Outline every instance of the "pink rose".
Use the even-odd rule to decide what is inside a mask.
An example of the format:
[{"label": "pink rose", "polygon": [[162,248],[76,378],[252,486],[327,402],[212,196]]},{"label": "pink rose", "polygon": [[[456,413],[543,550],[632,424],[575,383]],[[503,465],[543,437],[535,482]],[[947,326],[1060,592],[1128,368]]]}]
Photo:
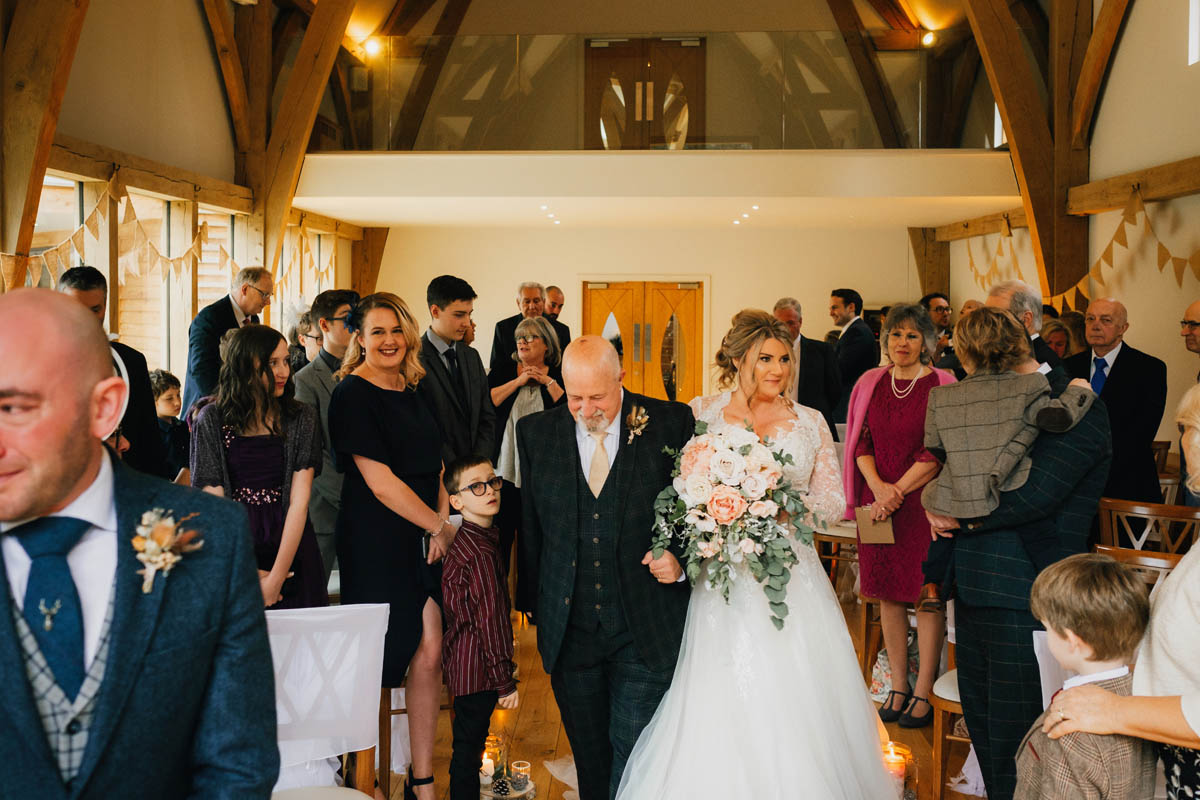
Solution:
[{"label": "pink rose", "polygon": [[751,538],[741,539],[738,546],[741,552],[745,554],[750,554],[755,552],[756,546],[754,541]]},{"label": "pink rose", "polygon": [[717,486],[713,491],[707,503],[707,512],[718,524],[727,525],[742,516],[748,507],[745,499],[737,489],[723,484]]},{"label": "pink rose", "polygon": [[709,441],[698,438],[693,440],[684,448],[681,458],[680,472],[683,477],[694,475],[707,475],[710,460],[715,450]]},{"label": "pink rose", "polygon": [[754,516],[764,518],[768,518],[776,516],[779,510],[778,506],[773,500],[759,500],[750,504],[749,509],[749,513]]}]

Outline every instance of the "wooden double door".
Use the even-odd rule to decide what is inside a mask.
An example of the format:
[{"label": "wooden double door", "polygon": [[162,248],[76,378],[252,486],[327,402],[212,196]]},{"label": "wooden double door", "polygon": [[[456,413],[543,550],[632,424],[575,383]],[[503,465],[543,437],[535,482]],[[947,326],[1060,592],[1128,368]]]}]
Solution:
[{"label": "wooden double door", "polygon": [[611,150],[634,149],[678,149],[703,144],[705,137],[705,40],[697,37],[674,37],[661,39],[590,39],[586,44],[584,123],[585,127],[585,148]]},{"label": "wooden double door", "polygon": [[583,333],[602,336],[612,342],[620,355],[625,375],[623,383],[626,389],[655,398],[688,402],[703,391],[703,284],[692,282],[628,282],[585,282],[583,289]]}]

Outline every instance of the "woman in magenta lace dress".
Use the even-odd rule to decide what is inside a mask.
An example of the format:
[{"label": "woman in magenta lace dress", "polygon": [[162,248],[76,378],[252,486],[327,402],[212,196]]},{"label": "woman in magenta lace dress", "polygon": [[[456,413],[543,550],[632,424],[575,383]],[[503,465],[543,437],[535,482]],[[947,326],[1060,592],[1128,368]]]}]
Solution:
[{"label": "woman in magenta lace dress", "polygon": [[955,380],[952,374],[928,366],[935,341],[935,329],[926,311],[919,305],[894,305],[882,327],[890,366],[869,370],[856,382],[849,404],[844,475],[848,519],[853,519],[855,506],[870,506],[875,520],[892,519],[894,544],[859,544],[861,595],[880,600],[883,637],[893,675],[893,688],[878,713],[885,722],[899,721],[902,727],[923,727],[932,721],[932,709],[927,700],[936,676],[945,624],[944,611],[917,613],[920,671],[911,693],[907,684],[907,606],[916,602],[922,587],[922,566],[931,542],[931,532],[921,504],[920,489],[937,474],[939,464],[923,445],[927,401],[930,389]]},{"label": "woman in magenta lace dress", "polygon": [[265,605],[277,609],[328,605],[322,558],[307,514],[312,482],[322,463],[322,441],[316,413],[312,407],[295,401],[286,340],[278,331],[264,325],[251,325],[236,330],[221,369],[215,399],[198,413],[192,435],[190,464],[193,487],[243,503],[249,519]]}]

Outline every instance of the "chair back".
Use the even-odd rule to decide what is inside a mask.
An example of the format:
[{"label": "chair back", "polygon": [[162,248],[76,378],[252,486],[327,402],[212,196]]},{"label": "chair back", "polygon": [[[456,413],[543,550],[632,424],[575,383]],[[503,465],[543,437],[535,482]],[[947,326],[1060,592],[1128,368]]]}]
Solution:
[{"label": "chair back", "polygon": [[282,768],[376,747],[378,700],[382,673],[384,642],[389,613],[388,604],[365,604],[265,612],[275,670],[278,732]]},{"label": "chair back", "polygon": [[1165,504],[1133,502],[1104,497],[1099,500],[1100,543],[1105,545],[1140,550],[1148,549],[1166,553],[1181,554],[1187,551],[1200,533],[1200,508]]},{"label": "chair back", "polygon": [[1144,581],[1150,590],[1175,567],[1183,556],[1177,554],[1140,550],[1099,544],[1094,547],[1094,552],[1109,556],[1132,568]]},{"label": "chair back", "polygon": [[1163,497],[1163,503],[1167,505],[1173,505],[1177,503],[1179,497],[1180,485],[1181,481],[1179,472],[1160,472],[1158,477]]},{"label": "chair back", "polygon": [[1157,440],[1152,442],[1151,448],[1155,458],[1157,472],[1161,473],[1165,471],[1167,467],[1167,461],[1171,443],[1170,441],[1162,440]]}]

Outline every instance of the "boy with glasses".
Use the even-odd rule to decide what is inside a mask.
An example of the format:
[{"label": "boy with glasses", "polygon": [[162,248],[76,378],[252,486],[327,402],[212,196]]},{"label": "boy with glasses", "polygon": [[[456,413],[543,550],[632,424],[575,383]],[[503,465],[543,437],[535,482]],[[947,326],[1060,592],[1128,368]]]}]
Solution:
[{"label": "boy with glasses", "polygon": [[492,523],[499,510],[501,479],[497,477],[489,459],[474,456],[456,460],[445,469],[444,482],[452,508],[463,515],[463,522],[443,561],[442,586],[445,631],[443,635],[443,669],[447,687],[454,700],[453,740],[450,767],[450,800],[476,800],[479,795],[479,770],[491,715],[497,703],[502,709],[515,709],[519,699],[513,672],[513,639],[508,598],[501,571],[498,530]]}]

